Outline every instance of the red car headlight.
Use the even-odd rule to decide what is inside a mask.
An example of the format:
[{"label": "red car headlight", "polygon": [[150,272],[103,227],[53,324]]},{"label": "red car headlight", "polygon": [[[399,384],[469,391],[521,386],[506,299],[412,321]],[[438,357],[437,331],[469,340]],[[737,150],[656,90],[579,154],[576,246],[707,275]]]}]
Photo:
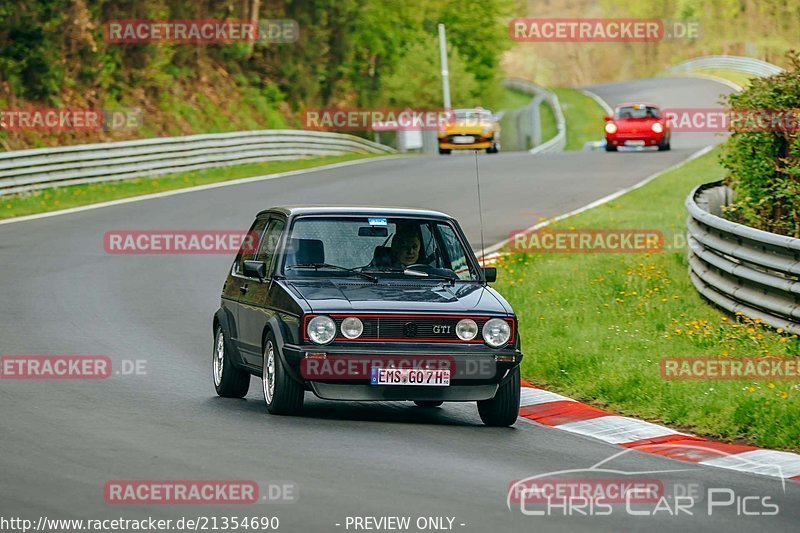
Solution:
[{"label": "red car headlight", "polygon": [[606,133],[611,134],[612,134],[616,133],[618,128],[617,127],[613,122],[610,122],[605,125],[605,129]]},{"label": "red car headlight", "polygon": [[663,128],[662,124],[658,122],[656,122],[652,124],[651,128],[654,133],[662,133],[664,129]]}]

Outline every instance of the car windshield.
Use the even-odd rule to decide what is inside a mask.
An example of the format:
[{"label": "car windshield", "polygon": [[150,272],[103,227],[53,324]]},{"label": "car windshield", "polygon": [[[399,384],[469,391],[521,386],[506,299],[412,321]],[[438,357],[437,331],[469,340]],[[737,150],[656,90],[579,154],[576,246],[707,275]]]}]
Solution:
[{"label": "car windshield", "polygon": [[466,249],[456,229],[448,221],[413,218],[384,217],[379,215],[372,217],[299,217],[294,221],[287,239],[282,273],[289,278],[350,277],[366,273],[377,280],[392,277],[462,281],[476,281],[480,279],[471,257],[471,250]]},{"label": "car windshield", "polygon": [[638,105],[631,106],[624,106],[616,109],[614,119],[657,119],[661,118],[660,112],[658,108],[652,106]]},{"label": "car windshield", "polygon": [[454,111],[455,121],[459,123],[472,122],[472,123],[491,122],[492,120],[492,115],[490,111],[486,110],[478,110],[470,109],[466,110],[462,109]]}]

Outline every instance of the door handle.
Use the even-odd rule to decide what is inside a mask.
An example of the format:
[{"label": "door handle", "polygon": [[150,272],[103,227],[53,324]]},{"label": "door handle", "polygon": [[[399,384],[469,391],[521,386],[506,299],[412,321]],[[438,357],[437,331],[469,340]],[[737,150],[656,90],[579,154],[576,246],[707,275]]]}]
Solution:
[{"label": "door handle", "polygon": [[239,289],[242,294],[246,294],[248,291],[248,285],[246,284],[242,286],[241,285]]}]

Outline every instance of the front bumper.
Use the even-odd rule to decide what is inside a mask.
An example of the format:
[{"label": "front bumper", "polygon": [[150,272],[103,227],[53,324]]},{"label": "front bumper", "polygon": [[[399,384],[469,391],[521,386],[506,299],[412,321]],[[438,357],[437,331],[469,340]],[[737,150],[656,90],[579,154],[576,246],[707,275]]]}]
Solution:
[{"label": "front bumper", "polygon": [[[367,346],[344,346],[284,345],[283,352],[290,374],[320,398],[336,400],[377,401],[410,400],[473,401],[493,398],[499,384],[509,371],[520,364],[523,356],[513,345],[495,350],[484,345],[441,345],[400,343],[390,346],[371,344]],[[367,373],[375,362],[379,366],[390,367],[404,362],[421,360],[441,362],[445,360],[451,369],[450,385],[441,387],[394,385],[371,385]],[[320,360],[353,362],[358,371],[349,375],[325,373],[310,375],[308,363],[313,360],[319,366]],[[344,363],[341,367],[347,372],[348,366]]]},{"label": "front bumper", "polygon": [[359,401],[477,401],[490,399],[494,397],[498,388],[498,384],[470,385],[454,385],[443,387],[397,386],[370,385],[311,382],[310,387],[313,393],[320,398],[328,400]]},{"label": "front bumper", "polygon": [[492,143],[491,141],[481,141],[467,144],[443,142],[439,142],[439,149],[445,149],[486,149],[491,147]]},{"label": "front bumper", "polygon": [[640,142],[644,142],[643,146],[657,146],[662,143],[664,137],[664,133],[659,134],[642,132],[644,133],[626,133],[620,134],[618,133],[612,136],[606,136],[606,141],[608,145],[621,147],[624,146],[628,146],[627,141]]},{"label": "front bumper", "polygon": [[[482,149],[491,148],[497,137],[495,133],[491,133],[488,135],[482,135],[480,131],[448,131],[446,135],[440,135],[438,138],[438,144],[440,149],[458,150],[461,149]],[[469,136],[474,138],[474,142],[470,143],[457,143],[453,142],[453,137]]]}]

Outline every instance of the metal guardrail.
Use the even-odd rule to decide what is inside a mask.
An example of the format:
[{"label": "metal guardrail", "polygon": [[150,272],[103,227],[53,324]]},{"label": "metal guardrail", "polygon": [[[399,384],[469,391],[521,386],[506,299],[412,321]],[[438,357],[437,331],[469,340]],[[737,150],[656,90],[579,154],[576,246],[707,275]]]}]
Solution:
[{"label": "metal guardrail", "polygon": [[[521,116],[527,115],[527,119],[522,123],[529,125],[533,147],[528,150],[532,154],[556,152],[564,150],[566,143],[566,122],[557,96],[552,92],[529,81],[518,79],[508,79],[503,82],[504,87],[518,90],[535,96],[530,104],[518,112],[524,115],[517,115],[517,120]],[[556,120],[557,134],[552,138],[541,144],[541,121],[539,115],[539,104],[544,100],[552,109]]]},{"label": "metal guardrail", "polygon": [[271,160],[284,160],[349,153],[394,153],[395,149],[348,134],[296,130],[257,130],[251,131],[161,138],[15,151],[0,153],[0,196],[10,194],[59,186],[108,181]]},{"label": "metal guardrail", "polygon": [[781,73],[785,70],[776,65],[757,59],[739,56],[719,55],[713,56],[705,56],[691,59],[678,64],[668,69],[669,72],[684,72],[698,70],[707,70],[720,69],[731,70],[751,74],[755,76],[765,77]]},{"label": "metal guardrail", "polygon": [[685,203],[689,216],[687,223],[687,237],[689,248],[690,278],[699,292],[714,303],[733,313],[740,312],[749,317],[795,334],[800,334],[800,239],[774,234],[732,222],[721,218],[722,207],[731,203],[733,191],[718,181],[697,187],[688,196]]}]

